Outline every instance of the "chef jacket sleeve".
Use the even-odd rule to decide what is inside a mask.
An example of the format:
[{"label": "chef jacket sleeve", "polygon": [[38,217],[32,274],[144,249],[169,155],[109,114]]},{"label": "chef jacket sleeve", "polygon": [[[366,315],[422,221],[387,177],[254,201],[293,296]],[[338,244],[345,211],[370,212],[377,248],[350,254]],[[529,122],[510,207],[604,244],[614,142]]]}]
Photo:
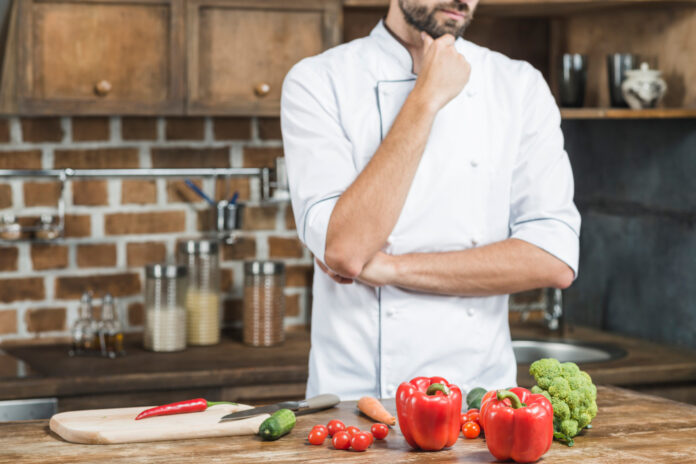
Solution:
[{"label": "chef jacket sleeve", "polygon": [[561,121],[560,112],[542,75],[536,70],[532,70],[532,76],[523,100],[521,143],[513,173],[511,193],[510,218],[510,236],[531,243],[555,256],[570,266],[577,277],[579,256],[580,215],[573,201],[574,183],[570,162],[564,148],[564,140],[560,125]]},{"label": "chef jacket sleeve", "polygon": [[284,80],[281,101],[281,125],[291,199],[299,237],[319,261],[324,262],[326,239],[329,222],[333,209],[341,194],[347,189],[357,176],[356,168],[352,156],[352,145],[341,125],[335,91],[327,73],[320,67],[311,62],[309,58],[300,62],[293,67]]}]

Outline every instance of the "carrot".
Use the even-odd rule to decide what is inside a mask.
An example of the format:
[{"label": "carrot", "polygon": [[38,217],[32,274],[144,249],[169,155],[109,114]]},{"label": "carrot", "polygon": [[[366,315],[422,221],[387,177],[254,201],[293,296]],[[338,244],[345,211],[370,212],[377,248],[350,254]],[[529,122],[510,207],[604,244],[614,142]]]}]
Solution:
[{"label": "carrot", "polygon": [[372,397],[367,396],[361,398],[357,404],[359,411],[374,420],[392,426],[396,424],[396,418],[389,413],[381,403],[380,401]]}]

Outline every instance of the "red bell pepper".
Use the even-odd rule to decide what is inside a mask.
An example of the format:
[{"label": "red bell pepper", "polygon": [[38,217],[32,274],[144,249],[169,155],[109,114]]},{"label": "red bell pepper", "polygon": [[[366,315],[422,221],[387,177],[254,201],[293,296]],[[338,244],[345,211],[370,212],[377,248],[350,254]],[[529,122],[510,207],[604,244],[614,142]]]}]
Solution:
[{"label": "red bell pepper", "polygon": [[415,448],[434,451],[452,446],[457,440],[460,430],[460,417],[462,401],[461,391],[456,385],[450,384],[444,379],[440,377],[417,377],[408,382],[402,383],[397,390],[396,399],[396,406],[400,429],[409,445]]},{"label": "red bell pepper", "polygon": [[519,463],[528,463],[537,461],[550,448],[553,438],[553,409],[549,400],[541,394],[533,394],[527,389],[517,387],[507,390],[502,390],[485,393],[481,403],[480,418],[486,437],[486,442],[489,450],[494,457],[499,460],[506,460],[511,459]]}]

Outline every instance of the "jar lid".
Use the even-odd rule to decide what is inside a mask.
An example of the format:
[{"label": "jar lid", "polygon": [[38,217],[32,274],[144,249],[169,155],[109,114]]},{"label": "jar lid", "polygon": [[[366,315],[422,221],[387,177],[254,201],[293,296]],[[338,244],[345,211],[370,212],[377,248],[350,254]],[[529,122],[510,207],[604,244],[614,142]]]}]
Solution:
[{"label": "jar lid", "polygon": [[146,266],[146,276],[152,278],[164,278],[162,277],[170,278],[183,277],[187,275],[187,269],[184,265],[164,264],[151,264]]},{"label": "jar lid", "polygon": [[200,239],[196,240],[189,240],[179,243],[178,247],[179,251],[189,254],[216,254],[218,251],[218,241],[210,239]]},{"label": "jar lid", "polygon": [[278,261],[247,261],[244,265],[244,269],[245,275],[276,275],[284,273],[285,263]]}]

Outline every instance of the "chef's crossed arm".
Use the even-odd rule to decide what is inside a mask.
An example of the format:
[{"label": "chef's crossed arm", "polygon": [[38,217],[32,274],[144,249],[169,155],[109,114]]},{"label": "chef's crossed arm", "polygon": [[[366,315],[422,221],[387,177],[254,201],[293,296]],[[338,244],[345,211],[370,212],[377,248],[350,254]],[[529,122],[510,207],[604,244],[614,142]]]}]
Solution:
[{"label": "chef's crossed arm", "polygon": [[[386,169],[394,169],[396,159],[388,156],[389,151],[403,153],[397,164],[405,169],[406,194],[416,167],[432,124],[431,110],[418,99],[409,97],[380,148],[394,144],[385,156],[374,157],[362,173],[357,173],[352,158],[351,144],[340,125],[335,95],[325,79],[297,65],[284,81],[281,109],[281,121],[292,199],[300,238],[314,254],[321,268],[338,283],[350,283],[354,279],[373,286],[392,285],[425,292],[452,295],[480,296],[509,293],[540,287],[565,288],[571,284],[577,271],[579,216],[572,201],[573,190],[572,173],[563,146],[559,112],[540,74],[527,91],[530,111],[515,168],[510,209],[510,239],[472,249],[437,253],[416,253],[394,256],[388,255],[372,247],[343,252],[344,260],[327,255],[327,237],[335,206],[345,191],[357,184],[365,193],[374,188]],[[372,218],[345,217],[338,220],[357,221],[368,229],[378,220],[396,223],[404,201],[387,203],[378,190],[369,195],[377,202],[381,201],[382,214]],[[408,146],[400,145],[404,139],[409,141]],[[406,165],[415,160],[415,166]],[[406,149],[407,159],[402,158]]]}]

